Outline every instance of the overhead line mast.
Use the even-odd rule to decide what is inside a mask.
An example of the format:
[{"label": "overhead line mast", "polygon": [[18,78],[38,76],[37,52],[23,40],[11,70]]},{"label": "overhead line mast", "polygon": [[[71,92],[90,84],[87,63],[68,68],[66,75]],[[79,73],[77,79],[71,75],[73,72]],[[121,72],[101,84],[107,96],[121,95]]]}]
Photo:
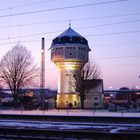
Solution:
[{"label": "overhead line mast", "polygon": [[44,108],[44,101],[45,87],[45,40],[46,39],[42,38],[41,54],[41,68],[40,81],[41,97],[41,107]]}]

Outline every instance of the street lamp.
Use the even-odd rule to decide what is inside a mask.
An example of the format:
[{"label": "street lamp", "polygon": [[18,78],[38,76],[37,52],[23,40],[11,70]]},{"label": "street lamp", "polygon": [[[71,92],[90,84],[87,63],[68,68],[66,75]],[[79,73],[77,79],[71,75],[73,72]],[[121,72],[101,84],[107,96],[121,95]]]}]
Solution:
[{"label": "street lamp", "polygon": [[109,86],[109,90],[112,90],[113,87],[111,86]]}]

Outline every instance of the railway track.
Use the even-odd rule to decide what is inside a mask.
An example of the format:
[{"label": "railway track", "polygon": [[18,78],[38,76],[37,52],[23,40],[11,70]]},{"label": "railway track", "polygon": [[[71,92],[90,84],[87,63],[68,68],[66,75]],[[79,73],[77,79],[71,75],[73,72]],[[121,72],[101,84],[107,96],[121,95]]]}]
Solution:
[{"label": "railway track", "polygon": [[136,124],[140,124],[140,117],[123,117],[107,116],[74,116],[62,115],[64,116],[56,115],[33,115],[27,114],[29,115],[19,114],[0,114],[0,119],[13,120],[25,120],[46,121],[53,121],[58,122],[56,121],[71,122],[93,122],[98,123],[96,122],[103,123],[123,123],[126,124],[124,123],[132,124],[130,123]]},{"label": "railway track", "polygon": [[74,140],[76,139],[87,140],[89,139],[96,140],[139,140],[140,134],[140,124],[129,124],[101,123],[96,123],[76,122],[66,122],[40,121],[19,120],[0,120],[0,138],[3,139],[30,139],[58,139],[56,140],[66,139],[70,140],[70,139]]}]

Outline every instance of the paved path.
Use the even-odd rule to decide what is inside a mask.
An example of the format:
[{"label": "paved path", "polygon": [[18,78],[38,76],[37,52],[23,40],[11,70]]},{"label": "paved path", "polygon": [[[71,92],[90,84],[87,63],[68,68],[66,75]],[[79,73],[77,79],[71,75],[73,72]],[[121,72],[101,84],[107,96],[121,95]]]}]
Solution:
[{"label": "paved path", "polygon": [[113,112],[101,111],[85,110],[57,110],[53,109],[55,110],[47,110],[43,111],[39,110],[30,110],[32,111],[28,110],[30,111],[26,110],[0,110],[0,114],[24,114],[27,115],[25,114],[29,115],[27,114],[34,115],[57,115],[64,116],[62,115],[75,116],[110,116],[125,117],[140,117],[140,112]]}]

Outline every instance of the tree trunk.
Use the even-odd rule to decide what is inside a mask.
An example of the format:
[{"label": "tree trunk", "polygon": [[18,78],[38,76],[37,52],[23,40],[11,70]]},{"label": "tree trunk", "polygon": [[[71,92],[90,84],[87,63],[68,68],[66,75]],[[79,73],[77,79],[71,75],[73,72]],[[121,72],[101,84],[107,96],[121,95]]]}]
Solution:
[{"label": "tree trunk", "polygon": [[14,108],[17,109],[18,107],[18,101],[17,94],[16,94],[12,97],[14,97]]},{"label": "tree trunk", "polygon": [[81,103],[81,109],[84,109],[84,97],[80,97]]}]

